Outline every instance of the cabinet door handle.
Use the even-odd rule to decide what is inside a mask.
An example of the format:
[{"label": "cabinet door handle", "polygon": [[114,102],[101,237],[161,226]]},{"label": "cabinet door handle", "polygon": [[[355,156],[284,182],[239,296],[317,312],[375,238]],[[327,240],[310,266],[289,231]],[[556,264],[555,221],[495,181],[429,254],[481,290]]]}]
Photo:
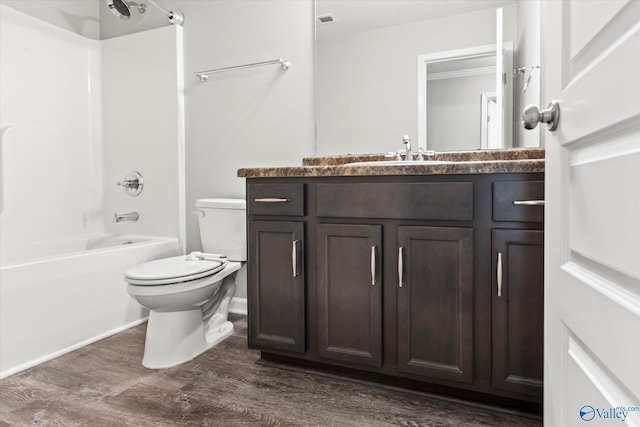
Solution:
[{"label": "cabinet door handle", "polygon": [[376,277],[376,246],[372,246],[371,249],[371,285],[375,285],[376,283],[375,279]]},{"label": "cabinet door handle", "polygon": [[502,278],[503,280],[502,273],[502,253],[498,251],[497,267],[496,271],[497,279],[497,296],[501,298],[502,288]]},{"label": "cabinet door handle", "polygon": [[297,251],[299,240],[294,240],[292,243],[292,265],[293,277],[297,277],[299,274],[298,268]]},{"label": "cabinet door handle", "polygon": [[399,247],[398,258],[398,269],[399,287],[402,288],[403,286],[403,257],[404,247]]},{"label": "cabinet door handle", "polygon": [[514,200],[513,203],[515,205],[538,206],[544,206],[545,204],[545,200]]},{"label": "cabinet door handle", "polygon": [[290,199],[284,198],[257,198],[253,201],[260,203],[283,203],[290,202]]}]

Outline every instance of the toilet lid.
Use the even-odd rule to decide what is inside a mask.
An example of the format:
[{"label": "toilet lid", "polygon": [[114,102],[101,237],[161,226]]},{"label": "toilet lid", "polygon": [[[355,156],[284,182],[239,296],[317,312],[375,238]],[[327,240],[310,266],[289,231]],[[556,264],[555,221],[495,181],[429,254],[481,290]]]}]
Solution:
[{"label": "toilet lid", "polygon": [[144,285],[158,285],[176,283],[200,278],[212,275],[223,269],[226,263],[218,260],[198,259],[189,259],[185,256],[177,256],[179,257],[166,258],[143,263],[132,267],[125,272],[125,279],[129,284]]}]

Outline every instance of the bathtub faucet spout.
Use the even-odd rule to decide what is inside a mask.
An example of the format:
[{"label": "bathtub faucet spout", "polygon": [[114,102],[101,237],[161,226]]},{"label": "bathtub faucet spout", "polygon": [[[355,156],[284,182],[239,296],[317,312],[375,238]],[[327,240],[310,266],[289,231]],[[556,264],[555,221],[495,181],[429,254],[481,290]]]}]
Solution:
[{"label": "bathtub faucet spout", "polygon": [[115,213],[112,222],[115,223],[123,221],[137,221],[139,217],[138,213],[136,212],[129,212],[131,213],[127,213],[121,214]]}]

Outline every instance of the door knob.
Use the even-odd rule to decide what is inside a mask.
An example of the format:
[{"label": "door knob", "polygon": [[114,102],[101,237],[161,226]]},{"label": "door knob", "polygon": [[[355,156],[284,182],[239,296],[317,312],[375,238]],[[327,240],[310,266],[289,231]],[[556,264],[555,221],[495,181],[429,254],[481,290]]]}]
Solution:
[{"label": "door knob", "polygon": [[523,125],[525,129],[533,129],[541,122],[547,124],[549,130],[552,131],[556,130],[558,126],[560,115],[560,107],[558,101],[552,101],[545,110],[540,111],[538,107],[534,105],[530,105],[525,108],[522,114]]}]

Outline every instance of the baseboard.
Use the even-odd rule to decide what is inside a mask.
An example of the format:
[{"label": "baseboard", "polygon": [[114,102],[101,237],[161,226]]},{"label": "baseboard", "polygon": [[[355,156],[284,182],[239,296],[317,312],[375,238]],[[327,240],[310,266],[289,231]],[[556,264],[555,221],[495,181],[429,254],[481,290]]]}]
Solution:
[{"label": "baseboard", "polygon": [[238,314],[247,315],[247,299],[245,298],[234,297],[231,301],[229,310],[231,313]]}]

